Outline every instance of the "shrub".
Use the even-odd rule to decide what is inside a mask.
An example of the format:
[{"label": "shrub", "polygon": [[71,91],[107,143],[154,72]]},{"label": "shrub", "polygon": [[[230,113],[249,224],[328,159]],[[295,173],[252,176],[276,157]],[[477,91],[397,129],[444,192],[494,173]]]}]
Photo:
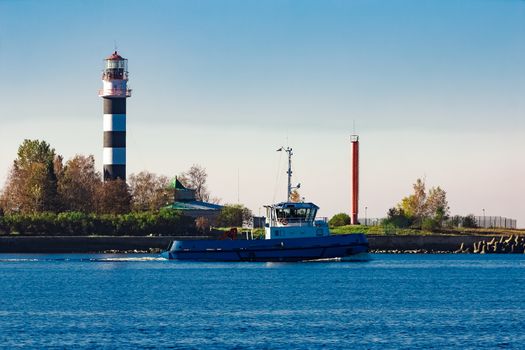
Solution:
[{"label": "shrub", "polygon": [[50,234],[57,231],[56,224],[56,214],[47,212],[35,214],[16,214],[5,216],[3,225],[6,232],[8,233],[31,234]]},{"label": "shrub", "polygon": [[241,205],[225,205],[221,210],[216,220],[215,225],[219,227],[239,227],[243,225],[243,221],[246,221],[250,219],[252,214],[249,209]]},{"label": "shrub", "polygon": [[466,228],[477,228],[478,226],[475,218],[473,214],[470,214],[462,218],[462,226]]},{"label": "shrub", "polygon": [[461,216],[457,215],[453,216],[446,221],[446,226],[450,228],[459,227],[462,222],[463,218]]},{"label": "shrub", "polygon": [[171,209],[163,209],[158,212],[145,212],[125,214],[105,214],[101,215],[76,212],[64,212],[59,214],[49,213],[27,214],[16,214],[0,217],[0,233],[7,234],[17,233],[23,235],[124,235],[144,236],[150,234],[165,235],[179,235],[192,234],[196,232],[194,218],[184,216],[178,211]]},{"label": "shrub", "polygon": [[65,235],[78,235],[87,234],[91,233],[92,229],[92,222],[87,214],[79,212],[64,212],[58,214],[56,218],[56,227],[59,232]]},{"label": "shrub", "polygon": [[424,230],[428,231],[432,231],[440,227],[440,222],[435,219],[429,218],[425,218],[422,220],[422,224],[421,228]]},{"label": "shrub", "polygon": [[385,226],[391,225],[398,228],[407,228],[409,227],[413,224],[413,220],[407,215],[406,215],[402,209],[394,208],[392,208],[388,210],[387,218],[383,220],[382,224]]},{"label": "shrub", "polygon": [[329,221],[329,226],[332,227],[338,227],[348,225],[352,222],[349,215],[345,213],[338,213],[333,216]]},{"label": "shrub", "polygon": [[390,223],[386,222],[387,220],[388,219],[384,219],[382,224],[385,235],[393,235],[397,234],[397,227]]}]

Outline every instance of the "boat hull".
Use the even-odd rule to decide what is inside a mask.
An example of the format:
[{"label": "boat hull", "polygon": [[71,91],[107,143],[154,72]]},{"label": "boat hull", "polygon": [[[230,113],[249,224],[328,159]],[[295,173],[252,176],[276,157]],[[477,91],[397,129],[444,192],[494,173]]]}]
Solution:
[{"label": "boat hull", "polygon": [[162,255],[171,260],[218,261],[256,261],[265,262],[300,261],[339,258],[343,258],[368,252],[368,242],[364,234],[347,234],[318,237],[258,240],[207,240],[173,241],[169,250]]}]

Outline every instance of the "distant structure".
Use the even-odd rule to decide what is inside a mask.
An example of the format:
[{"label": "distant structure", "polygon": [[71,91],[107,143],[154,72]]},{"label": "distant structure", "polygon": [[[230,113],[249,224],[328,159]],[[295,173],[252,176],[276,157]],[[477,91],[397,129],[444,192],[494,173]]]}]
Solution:
[{"label": "distant structure", "polygon": [[215,204],[196,200],[195,189],[186,188],[176,177],[172,182],[170,187],[174,190],[174,202],[165,207],[168,208],[175,209],[181,211],[184,215],[196,218],[203,217],[209,220],[209,222],[213,224],[217,218],[223,206]]},{"label": "distant structure", "polygon": [[103,85],[103,89],[99,90],[99,96],[103,98],[103,133],[103,175],[104,181],[119,179],[126,180],[126,98],[131,97],[131,90],[127,88],[128,75],[127,64],[127,60],[114,51],[114,53],[105,59],[105,64],[102,76]]},{"label": "distant structure", "polygon": [[358,217],[359,195],[359,135],[351,135],[351,142],[352,164],[352,171],[351,206],[351,224],[355,225],[359,224]]}]

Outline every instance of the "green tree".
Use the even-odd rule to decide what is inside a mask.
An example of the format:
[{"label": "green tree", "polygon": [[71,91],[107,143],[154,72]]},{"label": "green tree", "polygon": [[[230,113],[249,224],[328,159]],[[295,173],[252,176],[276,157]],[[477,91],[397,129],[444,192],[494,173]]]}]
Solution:
[{"label": "green tree", "polygon": [[392,226],[400,228],[406,228],[411,226],[412,225],[412,221],[410,217],[409,216],[405,214],[404,210],[399,208],[394,207],[389,209],[387,214],[387,218],[382,222],[383,226]]},{"label": "green tree", "polygon": [[252,217],[252,212],[247,208],[239,204],[234,205],[225,205],[221,210],[214,224],[219,227],[227,227],[231,226],[234,227],[238,227],[242,226],[243,222],[248,220]]},{"label": "green tree", "polygon": [[14,212],[25,213],[30,213],[48,211],[57,211],[59,208],[59,204],[57,192],[57,177],[54,169],[59,166],[61,159],[55,155],[55,150],[51,148],[47,142],[43,141],[26,139],[19,147],[17,155],[9,174],[0,199],[1,204],[6,213]]},{"label": "green tree", "polygon": [[349,215],[345,213],[338,213],[333,216],[329,221],[329,226],[332,227],[338,227],[348,225],[351,223],[351,219]]},{"label": "green tree", "polygon": [[55,151],[47,142],[38,140],[33,140],[25,139],[21,145],[20,145],[17,153],[18,157],[15,161],[16,166],[22,169],[26,168],[32,164],[36,163],[40,163],[45,165],[50,168],[53,168],[53,164],[55,157]]},{"label": "green tree", "polygon": [[440,223],[435,219],[434,218],[426,217],[422,219],[421,229],[428,231],[432,231],[437,229],[441,227]]}]

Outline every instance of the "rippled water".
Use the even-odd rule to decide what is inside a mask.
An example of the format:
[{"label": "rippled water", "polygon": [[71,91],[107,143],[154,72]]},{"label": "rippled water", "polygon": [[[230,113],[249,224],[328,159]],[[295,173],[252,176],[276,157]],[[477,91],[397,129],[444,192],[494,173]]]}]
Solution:
[{"label": "rippled water", "polygon": [[24,255],[0,254],[0,348],[172,348],[277,349],[360,348],[373,349],[396,348],[525,348],[525,255],[374,255],[370,262],[294,263],[197,263],[166,261],[154,255]]}]

